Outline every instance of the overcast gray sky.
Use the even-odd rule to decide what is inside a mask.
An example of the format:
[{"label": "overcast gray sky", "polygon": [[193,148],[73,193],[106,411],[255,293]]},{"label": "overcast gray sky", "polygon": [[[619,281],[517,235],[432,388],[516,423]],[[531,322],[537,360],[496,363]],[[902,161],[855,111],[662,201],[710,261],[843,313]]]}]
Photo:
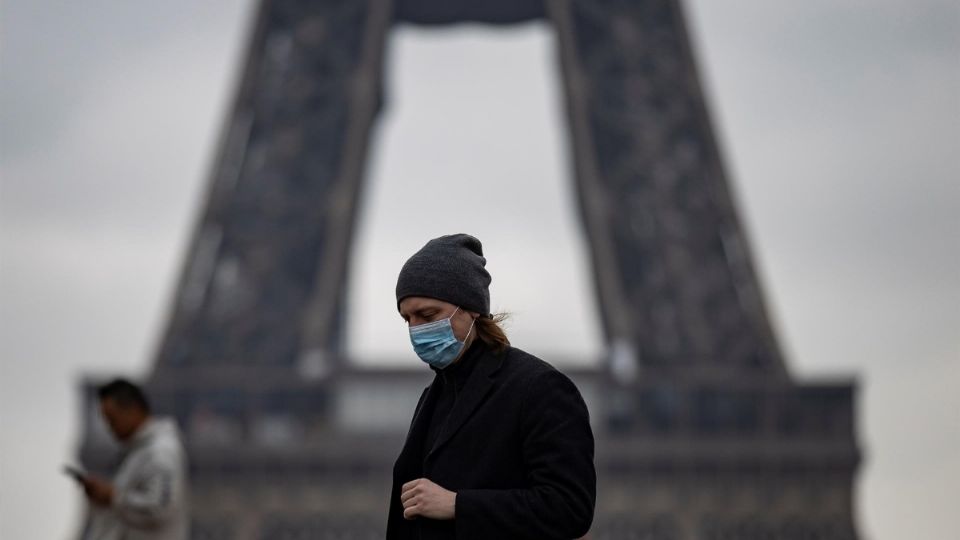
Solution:
[{"label": "overcast gray sky", "polygon": [[[850,375],[859,377],[859,437],[866,451],[857,490],[858,521],[867,539],[960,538],[955,506],[960,497],[960,109],[960,8],[954,0],[812,0],[807,2],[695,0],[687,4],[712,111],[770,305],[792,372],[801,380]],[[0,20],[0,539],[66,538],[75,528],[81,502],[58,468],[73,456],[78,433],[77,378],[82,372],[140,374],[148,369],[234,85],[252,2],[157,2],[5,0]],[[543,24],[503,30],[463,27],[450,31],[401,29],[390,40],[389,106],[376,133],[352,273],[349,347],[362,362],[415,361],[392,303],[393,280],[401,262],[430,237],[453,231],[470,231],[483,239],[494,277],[493,305],[514,312],[513,342],[544,357],[589,362],[602,353],[579,225],[575,220],[552,38]],[[481,180],[513,197],[484,200],[468,187]],[[429,220],[413,219],[403,210],[426,199],[437,205]]]}]

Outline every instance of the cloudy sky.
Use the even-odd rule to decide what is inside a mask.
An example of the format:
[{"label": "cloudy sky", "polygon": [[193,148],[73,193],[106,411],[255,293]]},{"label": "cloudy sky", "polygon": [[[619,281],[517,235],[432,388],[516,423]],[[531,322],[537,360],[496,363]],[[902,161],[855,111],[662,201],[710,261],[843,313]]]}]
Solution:
[{"label": "cloudy sky", "polygon": [[[794,375],[801,381],[854,376],[859,380],[859,435],[866,456],[857,485],[858,522],[867,539],[960,538],[955,506],[960,497],[960,189],[960,9],[954,0],[812,0],[807,2],[695,0],[686,2],[710,103],[776,326]],[[77,380],[82,373],[142,375],[149,367],[231,95],[253,2],[157,2],[6,0],[0,10],[0,538],[67,538],[77,525],[80,501],[58,467],[73,458],[78,433]],[[503,30],[461,26],[454,31],[399,29],[390,39],[389,107],[377,129],[352,272],[349,348],[361,362],[414,362],[391,297],[397,267],[429,237],[453,231],[470,231],[483,239],[494,277],[493,307],[513,311],[513,342],[542,356],[589,363],[602,353],[579,224],[575,221],[553,39],[546,27],[534,24]],[[481,182],[511,197],[478,196],[469,186]],[[408,207],[435,204],[428,219],[411,218]]]}]

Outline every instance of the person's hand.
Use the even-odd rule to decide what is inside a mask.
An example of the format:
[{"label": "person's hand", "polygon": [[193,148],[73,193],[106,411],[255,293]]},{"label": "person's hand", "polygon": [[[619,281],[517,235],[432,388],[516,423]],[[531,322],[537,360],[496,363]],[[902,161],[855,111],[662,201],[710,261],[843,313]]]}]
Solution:
[{"label": "person's hand", "polygon": [[403,515],[405,519],[411,520],[418,516],[422,516],[426,518],[440,520],[447,520],[455,518],[455,507],[456,493],[445,489],[424,477],[405,483],[401,488],[401,502],[404,508]]},{"label": "person's hand", "polygon": [[113,487],[110,483],[102,479],[92,476],[86,476],[82,480],[85,493],[91,502],[97,505],[104,506],[109,506],[112,501],[114,492]]}]

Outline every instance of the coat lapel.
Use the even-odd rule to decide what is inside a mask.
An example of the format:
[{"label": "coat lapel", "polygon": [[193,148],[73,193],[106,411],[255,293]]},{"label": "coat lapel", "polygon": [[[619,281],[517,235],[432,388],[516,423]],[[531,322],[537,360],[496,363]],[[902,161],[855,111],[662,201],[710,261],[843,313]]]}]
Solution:
[{"label": "coat lapel", "polygon": [[421,475],[420,465],[426,431],[431,415],[428,411],[431,411],[438,395],[435,384],[431,384],[422,395],[407,434],[406,440],[395,465],[395,474],[399,473],[403,479],[412,479]]},{"label": "coat lapel", "polygon": [[409,443],[410,437],[418,423],[418,420],[422,422],[421,417],[421,413],[427,406],[435,392],[433,382],[427,387],[426,387],[422,393],[417,406],[406,437],[406,442]]},{"label": "coat lapel", "polygon": [[496,373],[499,369],[503,360],[503,354],[494,354],[486,351],[473,361],[478,362],[450,413],[441,431],[427,456],[427,460],[431,459],[442,446],[453,437],[460,428],[464,424],[493,388]]}]

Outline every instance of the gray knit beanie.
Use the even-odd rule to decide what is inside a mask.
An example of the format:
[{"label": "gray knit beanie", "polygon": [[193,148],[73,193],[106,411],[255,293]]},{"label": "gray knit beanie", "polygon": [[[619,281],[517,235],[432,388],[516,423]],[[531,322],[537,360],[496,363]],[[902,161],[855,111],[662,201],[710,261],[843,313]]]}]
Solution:
[{"label": "gray knit beanie", "polygon": [[492,278],[485,268],[486,260],[483,255],[481,242],[475,237],[465,234],[454,234],[433,239],[406,261],[400,272],[396,287],[396,297],[398,306],[403,299],[410,296],[421,296],[433,298],[454,304],[465,310],[476,312],[482,315],[490,315],[489,286]]}]

